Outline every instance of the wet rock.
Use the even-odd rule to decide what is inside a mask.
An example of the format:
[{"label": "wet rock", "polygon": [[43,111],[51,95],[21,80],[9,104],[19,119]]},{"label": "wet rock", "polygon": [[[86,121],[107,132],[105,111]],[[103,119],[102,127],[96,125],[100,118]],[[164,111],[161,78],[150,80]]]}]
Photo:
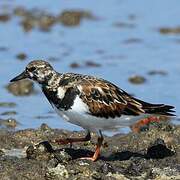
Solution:
[{"label": "wet rock", "polygon": [[7,51],[9,49],[7,47],[1,46],[0,49],[0,51]]},{"label": "wet rock", "polygon": [[100,172],[104,174],[113,173],[115,173],[115,170],[112,165],[108,163],[105,163],[100,167],[99,172]]},{"label": "wet rock", "polygon": [[[102,152],[100,158],[95,162],[78,159],[81,157],[93,155],[94,147],[97,137],[92,133],[92,141],[88,143],[74,143],[72,147],[68,145],[64,145],[53,143],[48,143],[57,138],[77,137],[81,137],[85,134],[81,132],[73,132],[57,129],[52,129],[44,125],[37,129],[29,129],[18,131],[8,131],[0,128],[0,146],[2,150],[10,149],[9,154],[0,155],[0,179],[6,178],[7,179],[22,179],[27,177],[31,179],[93,179],[156,179],[160,178],[171,179],[176,178],[177,180],[179,175],[180,149],[180,126],[170,125],[164,122],[163,124],[158,126],[154,125],[150,126],[149,131],[134,134],[132,132],[125,135],[121,134],[117,134],[112,137],[104,137],[108,145],[108,146],[102,148]],[[18,149],[26,150],[26,157],[16,156],[17,157],[11,156],[14,149],[16,153]],[[174,153],[169,155],[169,150]]]},{"label": "wet rock", "polygon": [[25,158],[26,156],[25,150],[24,149],[20,149],[14,148],[12,149],[3,149],[5,157],[6,156],[11,156],[12,157],[13,156],[19,158]]},{"label": "wet rock", "polygon": [[95,53],[100,54],[104,54],[106,52],[102,49],[97,49],[95,52]]},{"label": "wet rock", "polygon": [[39,25],[40,30],[45,31],[50,31],[50,28],[53,27],[51,26],[55,24],[56,20],[56,18],[52,15],[48,14],[44,14],[46,15],[43,15],[40,17],[38,25]]},{"label": "wet rock", "polygon": [[56,57],[50,57],[46,59],[49,60],[47,61],[54,62],[60,60]]},{"label": "wet rock", "polygon": [[133,44],[142,43],[144,41],[142,39],[138,38],[130,38],[126,40],[122,43],[127,44]]},{"label": "wet rock", "polygon": [[137,18],[138,17],[134,14],[130,14],[129,16],[128,14],[128,19],[132,21],[136,20]]},{"label": "wet rock", "polygon": [[152,174],[154,178],[154,179],[158,180],[173,179],[180,179],[180,175],[179,171],[175,170],[177,169],[171,169],[170,167],[166,167],[162,169],[160,168],[152,168]]},{"label": "wet rock", "polygon": [[171,27],[173,28],[169,27],[163,27],[159,29],[159,32],[162,34],[179,34],[180,32],[180,27]]},{"label": "wet rock", "polygon": [[15,111],[7,111],[0,114],[0,115],[5,116],[16,115],[18,113]]},{"label": "wet rock", "polygon": [[163,70],[152,70],[148,72],[148,75],[160,75],[164,76],[168,74],[168,72]]},{"label": "wet rock", "polygon": [[165,141],[159,138],[148,148],[146,157],[148,158],[161,159],[165,157],[172,156],[176,153],[174,152],[166,146]]},{"label": "wet rock", "polygon": [[127,28],[131,29],[136,27],[136,25],[131,23],[121,22],[117,22],[113,24],[115,27],[122,28]]},{"label": "wet rock", "polygon": [[28,56],[24,53],[20,53],[16,55],[16,58],[20,60],[25,60],[27,57]]},{"label": "wet rock", "polygon": [[22,18],[21,23],[20,23],[23,28],[25,32],[31,31],[34,28],[38,28],[42,31],[50,31],[51,27],[55,24],[56,20],[56,17],[52,15],[51,14],[41,10],[37,9],[28,10],[23,7],[18,7],[14,10],[14,14],[21,17]]},{"label": "wet rock", "polygon": [[88,67],[99,67],[102,66],[98,63],[91,61],[86,61],[85,65]]},{"label": "wet rock", "polygon": [[82,64],[80,64],[76,62],[71,63],[70,66],[72,68],[76,68],[89,67],[100,67],[101,65],[101,64],[91,61],[86,61],[84,65]]},{"label": "wet rock", "polygon": [[16,107],[16,103],[10,102],[0,102],[0,107],[6,107],[11,108]]},{"label": "wet rock", "polygon": [[72,156],[67,152],[65,151],[67,150],[63,149],[61,150],[55,150],[53,154],[54,154],[54,156],[58,161],[59,162],[67,163],[68,162],[71,160],[72,160]]},{"label": "wet rock", "polygon": [[129,180],[129,178],[126,178],[123,174],[113,173],[115,174],[109,173],[108,173],[106,177],[107,177],[111,178],[108,180],[111,180],[113,178],[115,180]]},{"label": "wet rock", "polygon": [[81,65],[75,62],[74,62],[70,64],[70,67],[73,68],[77,68],[81,67]]},{"label": "wet rock", "polygon": [[54,168],[48,168],[47,173],[46,171],[45,178],[47,179],[51,179],[60,180],[67,179],[69,178],[69,174],[68,171],[64,165],[60,164],[59,164]]},{"label": "wet rock", "polygon": [[128,78],[129,82],[131,82],[133,84],[142,84],[146,82],[147,81],[145,77],[139,75],[136,75],[129,77],[129,80]]},{"label": "wet rock", "polygon": [[5,155],[4,151],[0,149],[0,156],[1,156]]},{"label": "wet rock", "polygon": [[43,116],[40,115],[38,116],[33,117],[36,119],[48,119],[53,117],[54,116],[46,115],[41,115]]},{"label": "wet rock", "polygon": [[14,15],[19,16],[23,16],[21,17],[28,15],[28,11],[23,7],[21,6],[19,6],[15,8],[13,12]]},{"label": "wet rock", "polygon": [[20,81],[19,81],[12,83],[11,83],[6,87],[9,92],[16,96],[25,96],[30,95],[34,93],[35,93],[33,82],[29,80],[25,79]]},{"label": "wet rock", "polygon": [[29,159],[43,160],[47,161],[51,159],[53,150],[52,147],[47,141],[44,141],[35,145],[31,145],[27,148],[26,152],[28,160]]},{"label": "wet rock", "polygon": [[54,150],[50,143],[48,141],[44,141],[35,145],[31,145],[27,148],[26,152],[28,160],[29,159],[33,159],[40,160],[49,161],[53,159],[57,159],[55,160],[60,163],[64,162],[66,163],[71,160],[72,160],[72,158],[64,149],[60,149]]},{"label": "wet rock", "polygon": [[6,119],[0,119],[0,126],[5,126],[7,128],[14,128],[19,124],[16,119],[10,118]]},{"label": "wet rock", "polygon": [[25,18],[21,21],[21,25],[24,31],[27,32],[31,31],[35,26],[35,21],[34,23],[33,19],[27,18]]},{"label": "wet rock", "polygon": [[69,10],[70,11],[66,10],[68,11],[64,11],[59,15],[58,20],[65,26],[75,26],[79,25],[81,21],[83,18],[90,19],[94,19],[95,17],[89,12],[85,11],[81,11]]},{"label": "wet rock", "polygon": [[35,28],[37,28],[42,31],[44,31],[46,32],[51,30],[52,26],[58,23],[61,23],[66,26],[76,26],[80,24],[81,20],[82,19],[86,18],[87,19],[95,19],[95,18],[90,12],[82,11],[78,11],[74,10],[64,11],[59,15],[56,16],[49,13],[45,11],[38,9],[34,9],[28,10],[23,7],[16,7],[14,11],[14,15],[21,17],[21,21],[20,25],[21,25],[25,32],[28,32]]},{"label": "wet rock", "polygon": [[10,14],[3,13],[5,14],[0,14],[0,22],[6,22],[10,20]]},{"label": "wet rock", "polygon": [[48,131],[52,130],[47,124],[43,123],[42,125],[41,123],[40,130],[43,131]]}]

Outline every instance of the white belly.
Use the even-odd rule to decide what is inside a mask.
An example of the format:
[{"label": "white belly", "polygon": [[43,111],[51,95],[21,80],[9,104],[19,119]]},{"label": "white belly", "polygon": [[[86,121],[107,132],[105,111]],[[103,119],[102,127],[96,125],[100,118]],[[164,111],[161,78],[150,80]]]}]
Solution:
[{"label": "white belly", "polygon": [[99,130],[106,130],[104,131],[111,130],[118,130],[119,128],[129,126],[133,124],[140,119],[150,116],[144,114],[140,116],[134,116],[122,115],[121,117],[111,118],[103,118],[90,115],[88,107],[84,102],[83,104],[82,100],[78,97],[77,97],[74,102],[74,105],[69,110],[65,111],[60,110],[54,107],[56,111],[62,118],[71,123],[83,127],[81,128],[87,129],[91,131],[97,132]]},{"label": "white belly", "polygon": [[121,117],[113,118],[103,118],[97,117],[87,114],[82,114],[75,112],[71,110],[65,111],[61,111],[57,110],[57,113],[67,121],[73,124],[80,126],[85,129],[96,132],[99,130],[105,131],[112,130],[118,130],[119,128],[129,126],[133,124],[139,120],[143,118],[148,117],[148,115],[136,116],[132,116],[122,115]]}]

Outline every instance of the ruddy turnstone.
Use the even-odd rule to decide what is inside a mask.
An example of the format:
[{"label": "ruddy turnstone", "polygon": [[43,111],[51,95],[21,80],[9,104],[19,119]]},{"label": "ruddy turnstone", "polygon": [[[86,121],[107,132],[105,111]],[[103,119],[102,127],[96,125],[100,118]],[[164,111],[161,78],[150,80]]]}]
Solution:
[{"label": "ruddy turnstone", "polygon": [[95,152],[92,157],[86,157],[83,159],[89,159],[93,161],[97,160],[100,154],[100,148],[103,142],[103,138],[102,131],[106,130],[110,130],[117,129],[124,126],[129,126],[135,123],[140,119],[149,117],[157,115],[173,116],[173,106],[166,105],[162,104],[154,104],[148,103],[133,97],[120,88],[109,81],[91,76],[71,73],[60,73],[56,72],[53,68],[48,62],[41,60],[34,60],[28,64],[25,70],[19,75],[11,80],[12,82],[27,78],[31,79],[36,82],[41,86],[43,92],[52,106],[60,116],[61,116],[66,120],[85,129],[87,131],[87,135],[83,138],[71,138],[56,140],[57,143],[66,144],[76,142],[88,141],[91,139],[90,132],[92,131],[98,133],[98,138]]}]

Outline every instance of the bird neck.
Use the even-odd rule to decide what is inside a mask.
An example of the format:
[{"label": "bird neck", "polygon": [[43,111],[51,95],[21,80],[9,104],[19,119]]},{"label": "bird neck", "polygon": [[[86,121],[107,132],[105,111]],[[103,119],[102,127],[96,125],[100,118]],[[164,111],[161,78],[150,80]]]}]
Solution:
[{"label": "bird neck", "polygon": [[55,72],[57,71],[52,71],[45,77],[45,81],[41,84],[44,86],[50,87],[55,88],[53,87],[58,87],[59,81],[60,83],[61,75],[62,74]]}]

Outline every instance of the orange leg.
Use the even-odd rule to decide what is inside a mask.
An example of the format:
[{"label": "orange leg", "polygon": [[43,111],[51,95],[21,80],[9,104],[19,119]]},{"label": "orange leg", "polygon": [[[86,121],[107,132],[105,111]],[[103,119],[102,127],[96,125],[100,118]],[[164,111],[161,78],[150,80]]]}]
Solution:
[{"label": "orange leg", "polygon": [[101,132],[102,131],[98,131],[100,132],[100,137],[98,137],[98,139],[95,151],[93,156],[91,157],[83,157],[80,159],[84,159],[93,161],[93,162],[97,160],[100,155],[100,149],[102,145],[103,139],[104,139]]},{"label": "orange leg", "polygon": [[132,131],[137,133],[138,132],[140,131],[140,128],[146,125],[147,125],[152,122],[160,122],[160,120],[158,116],[151,116],[149,117],[148,117],[144,119],[142,119],[137,122],[131,126]]},{"label": "orange leg", "polygon": [[55,142],[59,144],[71,144],[72,146],[72,143],[77,142],[82,142],[89,141],[91,138],[90,132],[88,131],[85,137],[79,138],[70,138],[60,139],[56,139]]}]

